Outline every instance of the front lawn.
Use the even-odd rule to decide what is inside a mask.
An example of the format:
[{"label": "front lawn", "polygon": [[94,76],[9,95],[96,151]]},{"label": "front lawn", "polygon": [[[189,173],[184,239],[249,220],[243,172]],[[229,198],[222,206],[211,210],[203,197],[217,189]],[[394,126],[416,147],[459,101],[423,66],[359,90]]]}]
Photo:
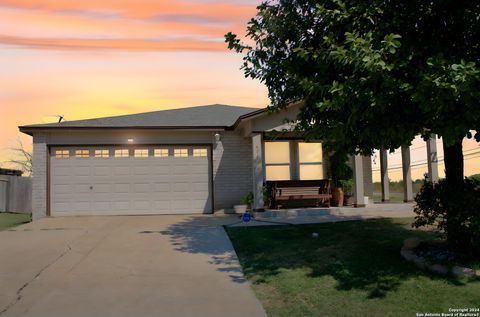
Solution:
[{"label": "front lawn", "polygon": [[31,217],[30,214],[29,214],[7,213],[4,212],[0,213],[0,231],[4,230],[8,228],[12,227],[25,223],[30,222]]},{"label": "front lawn", "polygon": [[[404,239],[415,235],[423,239],[435,239],[435,232],[415,230],[409,226],[413,219],[385,220],[358,221],[287,227],[226,228],[233,243],[246,276],[251,283],[258,297],[270,316],[415,316],[415,313],[448,313],[448,309],[464,307],[480,308],[480,282],[470,282],[438,277],[418,269],[413,264],[403,261],[399,253]],[[311,237],[314,232],[319,234],[318,238]]]}]

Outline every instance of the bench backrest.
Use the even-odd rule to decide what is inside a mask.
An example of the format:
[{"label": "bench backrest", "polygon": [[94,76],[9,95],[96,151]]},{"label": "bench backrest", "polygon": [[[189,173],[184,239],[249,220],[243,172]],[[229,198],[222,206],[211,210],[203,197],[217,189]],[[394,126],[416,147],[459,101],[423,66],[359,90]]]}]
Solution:
[{"label": "bench backrest", "polygon": [[267,185],[271,188],[274,194],[277,192],[281,192],[281,195],[286,195],[299,193],[310,194],[326,193],[330,193],[330,180],[326,179],[322,179],[320,180],[294,180],[272,181],[267,181]]}]

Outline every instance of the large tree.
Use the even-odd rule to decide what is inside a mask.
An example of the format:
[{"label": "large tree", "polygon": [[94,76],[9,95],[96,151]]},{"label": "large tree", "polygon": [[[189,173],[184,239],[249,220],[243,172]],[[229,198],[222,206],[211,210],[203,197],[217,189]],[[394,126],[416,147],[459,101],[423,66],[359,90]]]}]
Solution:
[{"label": "large tree", "polygon": [[336,153],[351,154],[355,153],[370,154],[377,148],[393,149],[409,144],[418,133],[426,137],[433,133],[443,137],[447,181],[454,183],[464,181],[462,143],[463,137],[472,137],[470,130],[476,130],[475,139],[480,142],[480,45],[480,2],[468,0],[372,0],[368,1],[350,0],[277,0],[265,2],[259,6],[257,15],[249,22],[245,41],[241,41],[234,33],[225,35],[229,48],[245,55],[243,67],[246,76],[262,81],[268,88],[272,111],[302,99],[305,104],[300,114],[298,127],[308,135],[323,139],[327,147]]}]

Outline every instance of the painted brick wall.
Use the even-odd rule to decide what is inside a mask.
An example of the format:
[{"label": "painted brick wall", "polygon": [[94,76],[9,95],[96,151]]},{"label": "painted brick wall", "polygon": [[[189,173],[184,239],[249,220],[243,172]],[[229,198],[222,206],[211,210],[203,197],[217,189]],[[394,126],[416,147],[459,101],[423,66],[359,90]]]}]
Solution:
[{"label": "painted brick wall", "polygon": [[47,147],[45,139],[43,136],[35,136],[33,140],[33,161],[32,184],[32,216],[33,220],[46,216],[47,204]]},{"label": "painted brick wall", "polygon": [[213,146],[213,166],[214,188],[214,195],[215,209],[231,209],[233,205],[240,204],[240,200],[247,192],[252,191],[253,184],[252,175],[252,151],[251,138],[246,138],[234,131],[220,132],[221,140]]}]

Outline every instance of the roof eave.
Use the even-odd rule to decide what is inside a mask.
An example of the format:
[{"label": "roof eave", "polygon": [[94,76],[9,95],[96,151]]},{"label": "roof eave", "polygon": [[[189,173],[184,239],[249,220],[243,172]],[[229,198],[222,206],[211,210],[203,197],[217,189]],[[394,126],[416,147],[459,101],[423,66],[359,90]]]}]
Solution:
[{"label": "roof eave", "polygon": [[33,136],[34,133],[40,131],[46,131],[50,130],[54,131],[63,130],[61,131],[72,130],[123,130],[127,129],[136,130],[184,130],[217,131],[221,131],[226,130],[230,127],[226,126],[120,126],[110,127],[106,126],[100,127],[78,127],[56,126],[19,126],[19,131],[28,135]]}]

